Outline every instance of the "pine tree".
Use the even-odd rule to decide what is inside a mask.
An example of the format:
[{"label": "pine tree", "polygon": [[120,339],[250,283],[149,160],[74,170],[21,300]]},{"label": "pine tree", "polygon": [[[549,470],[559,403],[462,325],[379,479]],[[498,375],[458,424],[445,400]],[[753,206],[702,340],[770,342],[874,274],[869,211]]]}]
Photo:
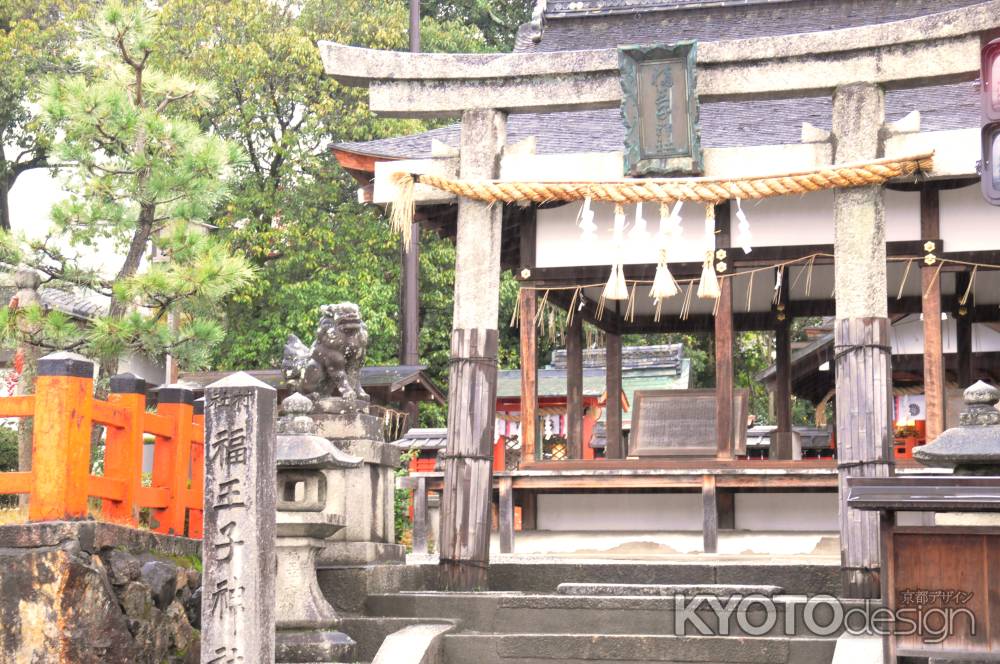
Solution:
[{"label": "pine tree", "polygon": [[25,264],[40,272],[49,286],[95,293],[108,297],[108,311],[83,329],[55,312],[46,314],[33,308],[0,310],[0,327],[8,344],[27,343],[45,350],[77,350],[100,362],[102,378],[116,373],[120,356],[130,351],[158,359],[168,352],[187,368],[205,367],[214,345],[223,338],[219,301],[252,281],[255,273],[244,258],[233,254],[207,223],[227,198],[229,174],[242,157],[236,145],[202,130],[195,118],[215,99],[212,86],[163,72],[152,64],[165,45],[156,12],[143,3],[110,2],[82,38],[78,74],[55,77],[47,81],[42,100],[42,118],[55,136],[50,153],[69,166],[62,171],[69,196],[51,209],[52,232],[38,241],[4,235],[3,261]]}]

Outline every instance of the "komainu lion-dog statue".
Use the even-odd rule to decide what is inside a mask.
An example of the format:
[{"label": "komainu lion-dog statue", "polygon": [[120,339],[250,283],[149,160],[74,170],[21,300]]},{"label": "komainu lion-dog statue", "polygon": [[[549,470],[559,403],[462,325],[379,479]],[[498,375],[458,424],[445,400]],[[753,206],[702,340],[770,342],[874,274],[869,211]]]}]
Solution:
[{"label": "komainu lion-dog statue", "polygon": [[347,400],[369,400],[369,395],[361,388],[360,371],[364,364],[368,342],[368,333],[356,304],[345,302],[321,306],[321,315],[314,343],[308,348],[295,334],[289,335],[285,346],[281,368],[284,379],[291,389],[308,397],[315,402],[326,397],[337,397]]}]

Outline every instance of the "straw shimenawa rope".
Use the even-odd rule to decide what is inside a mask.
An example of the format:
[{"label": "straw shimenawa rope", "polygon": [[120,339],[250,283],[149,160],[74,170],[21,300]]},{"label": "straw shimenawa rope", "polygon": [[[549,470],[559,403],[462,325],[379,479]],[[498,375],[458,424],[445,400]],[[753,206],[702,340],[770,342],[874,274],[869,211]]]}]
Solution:
[{"label": "straw shimenawa rope", "polygon": [[396,173],[391,177],[398,189],[398,196],[392,207],[391,219],[394,229],[406,235],[412,221],[414,184],[419,183],[474,200],[493,203],[572,201],[588,198],[597,201],[620,203],[691,201],[705,203],[717,203],[731,199],[756,199],[784,195],[801,194],[828,189],[882,184],[891,179],[931,170],[933,166],[933,152],[901,158],[889,158],[860,163],[839,165],[808,171],[776,175],[739,178],[697,178],[637,179],[606,182],[463,180],[440,175]]}]

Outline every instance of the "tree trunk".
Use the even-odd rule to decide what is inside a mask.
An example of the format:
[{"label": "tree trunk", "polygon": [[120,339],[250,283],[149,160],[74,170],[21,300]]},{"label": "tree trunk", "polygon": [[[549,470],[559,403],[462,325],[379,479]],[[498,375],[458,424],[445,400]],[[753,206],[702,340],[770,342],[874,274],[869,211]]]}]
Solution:
[{"label": "tree trunk", "polygon": [[[116,277],[116,282],[129,278],[135,275],[139,268],[151,237],[155,218],[155,205],[149,204],[143,204],[140,209],[139,222],[130,244],[125,260]],[[120,358],[116,357],[100,358],[99,386],[106,385],[109,378],[117,373]],[[109,317],[116,320],[123,318],[128,308],[128,302],[122,301],[116,296],[112,295],[109,310]]]},{"label": "tree trunk", "polygon": [[11,226],[9,203],[9,194],[11,183],[7,176],[0,179],[0,229],[10,232]]}]

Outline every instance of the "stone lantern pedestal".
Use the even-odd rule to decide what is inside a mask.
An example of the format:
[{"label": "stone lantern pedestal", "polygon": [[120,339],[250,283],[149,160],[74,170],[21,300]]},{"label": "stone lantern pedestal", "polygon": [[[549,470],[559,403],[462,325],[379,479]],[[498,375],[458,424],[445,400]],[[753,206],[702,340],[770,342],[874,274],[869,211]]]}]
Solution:
[{"label": "stone lantern pedestal", "polygon": [[317,434],[329,440],[340,450],[361,460],[361,466],[324,469],[330,495],[324,514],[346,516],[345,526],[330,538],[318,555],[320,565],[355,565],[377,563],[405,563],[405,547],[395,543],[395,472],[399,466],[400,451],[384,441],[382,419],[368,413],[368,402],[325,397],[317,402],[312,416],[315,421]]},{"label": "stone lantern pedestal", "polygon": [[279,422],[279,434],[277,438],[277,522],[276,661],[284,663],[304,663],[354,661],[356,644],[348,635],[336,630],[337,616],[319,588],[316,575],[316,559],[327,538],[341,530],[347,521],[343,513],[331,513],[328,508],[330,495],[326,472],[337,469],[361,468],[362,459],[345,454],[324,438],[313,433],[315,425],[308,414],[313,406],[308,398],[297,394],[289,397],[281,404],[285,414]]}]

